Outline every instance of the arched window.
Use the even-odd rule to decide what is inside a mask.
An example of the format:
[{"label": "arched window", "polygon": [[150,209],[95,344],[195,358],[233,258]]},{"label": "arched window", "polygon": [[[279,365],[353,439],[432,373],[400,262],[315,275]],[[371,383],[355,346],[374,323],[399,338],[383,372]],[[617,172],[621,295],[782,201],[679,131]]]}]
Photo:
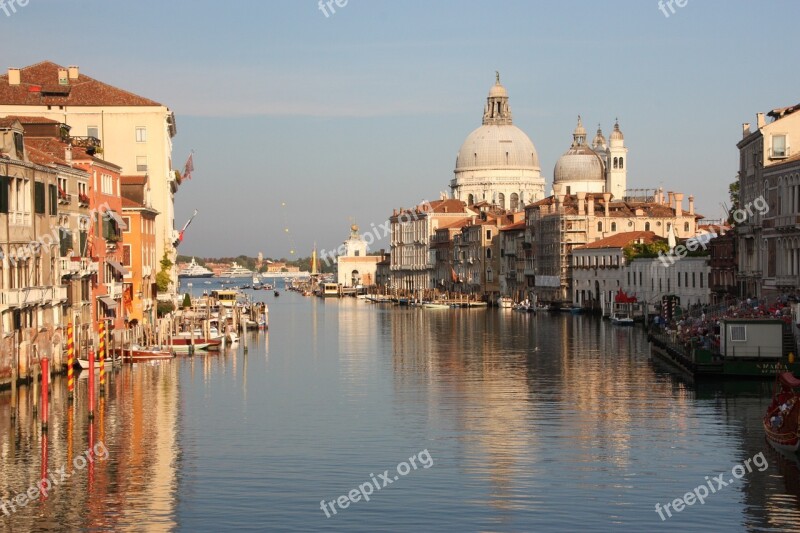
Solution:
[{"label": "arched window", "polygon": [[645,231],[650,231],[650,222],[646,222],[644,228]]},{"label": "arched window", "polygon": [[612,222],[611,225],[611,230],[612,232],[616,232],[617,226],[616,227],[616,222]]},{"label": "arched window", "polygon": [[516,193],[512,193],[510,199],[510,208],[512,211],[516,211],[520,209],[519,202],[519,195]]},{"label": "arched window", "polygon": [[615,157],[613,159],[613,168],[616,169],[618,168],[618,159],[619,158]]},{"label": "arched window", "polygon": [[486,257],[487,259],[491,259],[492,255],[492,251],[491,248],[487,248],[486,251]]},{"label": "arched window", "polygon": [[597,230],[598,232],[602,232],[603,231],[602,227],[602,223],[600,220],[597,224]]},{"label": "arched window", "polygon": [[689,222],[685,222],[684,225],[684,231],[687,232],[689,231]]},{"label": "arched window", "polygon": [[503,193],[499,193],[498,196],[498,204],[500,208],[505,209],[505,196]]},{"label": "arched window", "polygon": [[624,168],[624,164],[623,157],[620,157],[619,160],[619,169],[623,169]]},{"label": "arched window", "polygon": [[474,203],[474,198],[473,194],[469,194],[468,197],[468,205],[473,205]]}]

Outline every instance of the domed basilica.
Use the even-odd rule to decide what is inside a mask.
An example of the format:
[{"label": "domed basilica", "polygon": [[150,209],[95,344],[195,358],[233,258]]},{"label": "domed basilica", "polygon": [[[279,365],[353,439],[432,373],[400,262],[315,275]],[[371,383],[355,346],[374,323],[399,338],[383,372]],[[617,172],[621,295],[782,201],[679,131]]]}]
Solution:
[{"label": "domed basilica", "polygon": [[482,125],[471,133],[464,142],[459,151],[451,187],[454,198],[459,199],[470,205],[484,201],[515,211],[523,209],[524,205],[542,199],[544,195],[544,180],[541,176],[539,160],[535,147],[527,135],[513,124],[507,91],[500,82],[498,72],[495,85],[490,89],[484,112]]}]

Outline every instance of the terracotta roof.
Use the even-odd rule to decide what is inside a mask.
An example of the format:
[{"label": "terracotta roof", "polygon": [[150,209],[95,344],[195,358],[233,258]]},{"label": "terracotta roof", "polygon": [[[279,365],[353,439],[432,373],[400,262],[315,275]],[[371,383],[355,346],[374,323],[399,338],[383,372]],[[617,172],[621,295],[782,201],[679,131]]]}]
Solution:
[{"label": "terracotta roof", "polygon": [[471,222],[471,218],[467,217],[445,224],[441,225],[436,229],[439,230],[446,229],[459,228],[463,227]]},{"label": "terracotta roof", "polygon": [[[57,164],[65,166],[70,166],[70,164],[63,158],[44,150],[40,150],[29,141],[26,142],[26,150],[30,161],[36,164],[43,165]],[[63,149],[61,153],[63,154]]]},{"label": "terracotta roof", "polygon": [[145,206],[128,198],[124,197],[121,197],[121,204],[122,208],[144,208]]},{"label": "terracotta roof", "polygon": [[511,231],[525,229],[526,225],[526,223],[524,220],[519,222],[507,225],[501,228],[500,231]]},{"label": "terracotta roof", "polygon": [[777,119],[783,118],[783,116],[790,114],[800,109],[800,103],[791,106],[773,109],[767,115],[770,117]]},{"label": "terracotta roof", "polygon": [[56,120],[50,119],[43,117],[30,116],[8,115],[7,119],[8,118],[19,120],[22,125],[29,124],[59,124],[60,122]]},{"label": "terracotta roof", "polygon": [[0,128],[9,128],[13,126],[16,121],[16,119],[11,117],[0,117]]},{"label": "terracotta roof", "polygon": [[162,106],[157,102],[137,95],[99,81],[80,73],[77,79],[69,79],[69,85],[59,85],[59,69],[66,68],[49,61],[45,61],[20,69],[20,85],[9,85],[8,74],[0,75],[0,105],[37,105],[102,106]]},{"label": "terracotta roof", "polygon": [[121,183],[124,185],[146,185],[148,179],[147,175],[122,175],[121,178]]},{"label": "terracotta roof", "polygon": [[575,249],[593,249],[616,248],[622,248],[634,242],[642,242],[648,244],[658,240],[665,240],[656,236],[654,232],[650,231],[635,231],[616,234],[585,245]]}]

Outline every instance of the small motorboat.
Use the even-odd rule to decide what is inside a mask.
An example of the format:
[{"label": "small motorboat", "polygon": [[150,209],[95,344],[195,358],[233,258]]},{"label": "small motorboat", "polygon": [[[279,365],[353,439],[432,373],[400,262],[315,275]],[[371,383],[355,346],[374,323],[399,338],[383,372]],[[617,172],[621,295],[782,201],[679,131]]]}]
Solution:
[{"label": "small motorboat", "polygon": [[450,305],[445,303],[431,302],[426,302],[422,303],[421,307],[427,309],[450,309]]},{"label": "small motorboat", "polygon": [[611,322],[616,325],[625,326],[630,326],[634,325],[634,320],[625,313],[613,313],[610,318]]},{"label": "small motorboat", "polygon": [[[77,361],[80,368],[84,370],[89,370],[89,359],[82,359],[78,358]],[[116,360],[108,355],[104,360],[104,366],[108,366],[112,365]],[[94,370],[99,372],[99,365],[100,361],[96,358],[94,362]]]},{"label": "small motorboat", "polygon": [[777,449],[784,452],[795,453],[800,449],[800,392],[800,379],[796,378],[792,372],[785,371],[778,374],[776,378],[776,382],[772,400],[763,418],[763,424],[767,440]]},{"label": "small motorboat", "polygon": [[145,347],[134,344],[128,348],[117,350],[116,355],[126,362],[137,362],[151,360],[155,360],[170,359],[174,358],[174,353],[166,347],[156,346]]}]

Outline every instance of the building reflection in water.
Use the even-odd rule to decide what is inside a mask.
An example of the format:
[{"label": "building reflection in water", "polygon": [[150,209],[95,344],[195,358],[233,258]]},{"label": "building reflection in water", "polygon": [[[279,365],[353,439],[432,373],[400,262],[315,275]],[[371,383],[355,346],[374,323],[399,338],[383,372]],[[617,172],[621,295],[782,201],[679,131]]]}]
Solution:
[{"label": "building reflection in water", "polygon": [[[0,394],[0,419],[3,423],[0,435],[0,498],[7,499],[39,483],[46,458],[47,470],[59,480],[61,476],[57,472],[64,465],[66,474],[77,471],[52,489],[46,497],[17,510],[11,517],[0,517],[12,529],[47,531],[56,530],[137,528],[146,522],[150,528],[167,529],[174,527],[180,463],[177,445],[179,390],[177,375],[178,363],[174,361],[156,365],[136,365],[108,375],[106,395],[97,399],[94,422],[89,423],[87,407],[88,374],[84,371],[76,381],[75,403],[71,406],[67,402],[66,379],[58,377],[53,381],[48,433],[43,434],[33,410],[32,387],[22,387],[17,420],[10,425],[10,398],[8,393]],[[109,452],[106,460],[87,461],[86,468],[75,468],[74,459],[90,449]]]}]

